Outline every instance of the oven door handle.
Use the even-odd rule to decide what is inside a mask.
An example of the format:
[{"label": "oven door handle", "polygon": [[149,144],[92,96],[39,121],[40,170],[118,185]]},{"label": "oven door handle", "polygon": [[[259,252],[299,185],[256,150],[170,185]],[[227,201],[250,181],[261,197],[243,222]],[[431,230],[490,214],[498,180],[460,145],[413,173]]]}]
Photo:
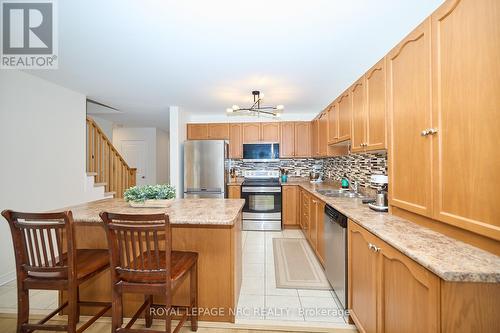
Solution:
[{"label": "oven door handle", "polygon": [[277,193],[281,192],[281,187],[242,187],[242,192],[247,193]]}]

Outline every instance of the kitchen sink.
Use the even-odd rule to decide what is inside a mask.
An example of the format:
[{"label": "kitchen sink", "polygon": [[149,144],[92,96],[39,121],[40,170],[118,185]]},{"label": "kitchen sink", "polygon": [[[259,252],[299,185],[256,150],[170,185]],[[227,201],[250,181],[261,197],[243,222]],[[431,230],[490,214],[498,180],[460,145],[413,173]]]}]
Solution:
[{"label": "kitchen sink", "polygon": [[364,198],[363,194],[353,192],[353,191],[342,189],[319,189],[321,190],[316,190],[317,193],[328,197],[339,197],[358,198]]}]

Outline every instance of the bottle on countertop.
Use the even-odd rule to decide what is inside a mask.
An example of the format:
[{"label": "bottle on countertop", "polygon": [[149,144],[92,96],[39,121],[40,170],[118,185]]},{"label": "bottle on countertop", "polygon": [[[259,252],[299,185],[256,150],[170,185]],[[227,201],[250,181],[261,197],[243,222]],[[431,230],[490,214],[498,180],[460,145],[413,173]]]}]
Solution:
[{"label": "bottle on countertop", "polygon": [[341,181],[341,187],[344,189],[348,189],[349,187],[349,181],[347,177],[347,174],[344,174],[344,176]]}]

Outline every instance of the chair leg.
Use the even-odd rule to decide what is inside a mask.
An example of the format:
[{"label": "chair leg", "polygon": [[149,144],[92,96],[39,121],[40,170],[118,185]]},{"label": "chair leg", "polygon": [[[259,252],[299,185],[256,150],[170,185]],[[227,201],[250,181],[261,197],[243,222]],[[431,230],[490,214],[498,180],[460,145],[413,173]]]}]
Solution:
[{"label": "chair leg", "polygon": [[189,310],[191,315],[191,331],[197,331],[198,327],[198,294],[197,263],[195,263],[191,269],[190,276],[190,301],[191,305]]},{"label": "chair leg", "polygon": [[118,329],[122,327],[123,321],[123,310],[122,312],[123,307],[122,302],[123,302],[122,297],[122,293],[118,286],[113,286],[112,295],[112,333],[116,333]]},{"label": "chair leg", "polygon": [[79,289],[75,286],[71,286],[71,284],[68,288],[67,292],[68,296],[68,333],[76,333],[77,319],[78,308],[79,306],[77,299],[78,299],[77,293],[78,293],[77,289]]},{"label": "chair leg", "polygon": [[151,304],[153,304],[153,296],[151,295],[146,295],[145,297],[145,301],[149,302],[145,310],[145,319],[146,327],[149,328],[152,326],[153,318],[152,314],[151,313]]},{"label": "chair leg", "polygon": [[171,289],[167,288],[165,303],[166,316],[165,321],[165,332],[170,333],[171,333],[172,319],[171,321],[172,315],[172,296]]},{"label": "chair leg", "polygon": [[80,294],[79,285],[77,288],[76,298],[77,300],[76,312],[76,316],[75,319],[76,323],[79,323],[80,321]]},{"label": "chair leg", "polygon": [[22,324],[24,324],[28,323],[29,319],[29,290],[24,289],[24,288],[23,284],[18,282],[18,308],[17,329],[17,333],[23,333],[24,331],[22,328]]}]

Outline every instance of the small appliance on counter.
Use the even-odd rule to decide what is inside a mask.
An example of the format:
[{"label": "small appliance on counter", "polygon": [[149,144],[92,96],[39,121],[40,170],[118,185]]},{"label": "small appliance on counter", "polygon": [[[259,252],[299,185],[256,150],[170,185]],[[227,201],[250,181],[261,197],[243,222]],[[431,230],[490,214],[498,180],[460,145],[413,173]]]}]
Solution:
[{"label": "small appliance on counter", "polygon": [[313,183],[320,183],[324,180],[322,180],[321,166],[313,166],[313,168],[311,172],[310,170],[309,176],[310,182]]},{"label": "small appliance on counter", "polygon": [[375,184],[380,185],[380,187],[377,191],[375,202],[367,204],[370,208],[376,211],[383,212],[387,212],[388,210],[387,183],[388,185],[388,176],[384,175],[371,175],[371,182]]}]

